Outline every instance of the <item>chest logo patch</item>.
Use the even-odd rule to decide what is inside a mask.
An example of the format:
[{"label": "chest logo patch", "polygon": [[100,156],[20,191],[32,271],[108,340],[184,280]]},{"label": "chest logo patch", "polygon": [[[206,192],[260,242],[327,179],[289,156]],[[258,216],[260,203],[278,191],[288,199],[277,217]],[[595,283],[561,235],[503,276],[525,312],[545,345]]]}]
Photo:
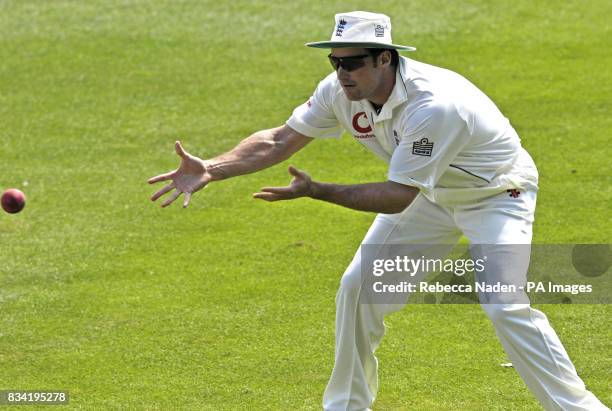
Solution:
[{"label": "chest logo patch", "polygon": [[413,143],[412,154],[414,155],[427,156],[431,156],[434,144],[433,142],[428,142],[430,141],[426,138],[422,138],[422,139]]},{"label": "chest logo patch", "polygon": [[[354,115],[354,116],[352,120],[352,125],[355,130],[359,133],[369,133],[373,130],[372,129],[368,121],[367,122],[367,117],[365,112],[359,112]],[[362,116],[364,120],[359,121]]]}]

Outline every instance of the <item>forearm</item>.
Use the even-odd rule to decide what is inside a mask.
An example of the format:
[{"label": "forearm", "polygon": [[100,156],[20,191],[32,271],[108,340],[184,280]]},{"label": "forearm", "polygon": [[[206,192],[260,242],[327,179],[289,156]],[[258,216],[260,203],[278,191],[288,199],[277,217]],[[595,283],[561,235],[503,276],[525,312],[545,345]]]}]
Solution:
[{"label": "forearm", "polygon": [[206,167],[213,180],[221,180],[236,176],[255,172],[269,167],[285,160],[293,154],[289,149],[286,142],[282,140],[279,132],[280,128],[259,131],[246,138],[230,151],[214,158],[206,161]]},{"label": "forearm", "polygon": [[316,199],[340,205],[349,208],[361,211],[367,211],[388,214],[394,214],[403,211],[414,199],[418,195],[419,189],[403,185],[389,181],[385,182],[372,183],[352,185],[342,185],[317,182],[313,181],[311,184],[311,192],[310,197]]}]

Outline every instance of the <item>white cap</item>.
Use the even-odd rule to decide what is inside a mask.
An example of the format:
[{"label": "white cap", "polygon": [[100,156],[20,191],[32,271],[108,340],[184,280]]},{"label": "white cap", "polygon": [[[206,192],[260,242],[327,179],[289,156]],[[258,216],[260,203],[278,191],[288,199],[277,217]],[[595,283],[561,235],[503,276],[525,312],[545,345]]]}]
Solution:
[{"label": "white cap", "polygon": [[417,50],[413,47],[393,44],[391,36],[391,22],[389,17],[383,14],[360,11],[336,14],[335,19],[336,23],[330,41],[323,41],[306,43],[307,46],[318,48],[343,48],[348,47],[371,48],[383,48],[410,51]]}]

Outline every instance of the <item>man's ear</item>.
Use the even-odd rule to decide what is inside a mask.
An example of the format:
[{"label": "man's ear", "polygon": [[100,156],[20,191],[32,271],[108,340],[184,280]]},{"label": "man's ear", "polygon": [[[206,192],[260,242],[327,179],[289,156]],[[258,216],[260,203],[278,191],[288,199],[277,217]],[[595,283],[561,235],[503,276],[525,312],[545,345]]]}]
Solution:
[{"label": "man's ear", "polygon": [[391,52],[389,51],[384,51],[384,52],[380,54],[380,63],[383,65],[390,64],[390,63],[392,59]]}]

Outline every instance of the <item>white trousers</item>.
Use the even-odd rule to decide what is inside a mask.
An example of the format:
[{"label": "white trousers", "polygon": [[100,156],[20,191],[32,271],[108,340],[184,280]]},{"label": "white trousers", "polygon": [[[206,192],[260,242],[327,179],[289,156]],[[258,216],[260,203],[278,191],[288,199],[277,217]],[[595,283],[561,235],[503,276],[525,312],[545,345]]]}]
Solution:
[{"label": "white trousers", "polygon": [[[536,191],[521,191],[517,199],[505,192],[472,206],[442,207],[431,202],[420,194],[403,213],[391,215],[378,214],[362,243],[379,245],[394,244],[448,244],[448,250],[437,249],[443,259],[463,233],[473,244],[530,244],[536,199]],[[514,367],[546,410],[608,410],[584,385],[556,334],[543,313],[530,307],[529,303],[509,304],[500,299],[499,303],[481,305],[493,324],[498,337]],[[335,365],[323,398],[323,408],[327,411],[370,410],[378,390],[376,350],[385,332],[384,316],[401,308],[405,304],[366,304],[358,302],[362,291],[361,254],[359,249],[342,278],[337,296]],[[504,255],[498,267],[499,275],[503,277],[503,267],[508,267],[508,256]],[[525,276],[528,266],[528,260],[524,265]]]}]

